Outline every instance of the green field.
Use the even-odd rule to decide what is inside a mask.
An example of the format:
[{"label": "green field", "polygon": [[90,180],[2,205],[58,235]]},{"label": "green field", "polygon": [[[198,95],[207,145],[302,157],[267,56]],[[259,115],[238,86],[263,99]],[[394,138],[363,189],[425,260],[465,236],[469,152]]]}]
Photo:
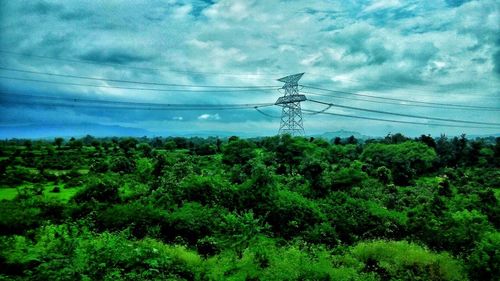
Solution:
[{"label": "green field", "polygon": [[[48,183],[43,185],[43,194],[41,195],[43,198],[59,200],[63,202],[67,202],[77,193],[79,189],[78,187],[68,188],[64,188],[63,186],[59,186],[61,191],[57,192],[53,192],[54,186],[57,186],[52,183]],[[32,187],[32,185],[21,185],[15,188],[0,188],[0,200],[12,200],[18,195],[20,190]]]}]

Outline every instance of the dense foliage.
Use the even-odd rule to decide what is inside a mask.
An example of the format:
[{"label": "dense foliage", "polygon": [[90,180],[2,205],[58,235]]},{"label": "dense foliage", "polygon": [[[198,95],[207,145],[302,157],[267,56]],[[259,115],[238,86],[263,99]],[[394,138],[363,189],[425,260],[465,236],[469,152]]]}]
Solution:
[{"label": "dense foliage", "polygon": [[254,139],[182,138],[94,138],[42,140],[10,140],[0,142],[0,280],[499,280],[500,272],[500,138],[470,140],[463,136],[449,139],[445,136],[435,139],[429,136],[412,139],[397,134],[381,139],[361,141],[354,138],[327,140],[286,136]]}]

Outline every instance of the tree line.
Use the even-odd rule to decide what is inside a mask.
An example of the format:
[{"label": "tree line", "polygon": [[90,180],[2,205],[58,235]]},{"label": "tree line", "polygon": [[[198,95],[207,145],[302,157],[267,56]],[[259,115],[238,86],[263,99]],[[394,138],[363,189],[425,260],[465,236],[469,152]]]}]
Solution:
[{"label": "tree line", "polygon": [[498,280],[500,264],[500,208],[498,203],[500,182],[500,138],[433,137],[425,135],[413,139],[395,133],[379,139],[359,140],[353,137],[331,139],[292,137],[288,135],[253,139],[231,138],[98,138],[92,137],[46,140],[5,140],[0,142],[0,193],[16,189],[16,196],[0,203],[0,276],[8,280],[426,280]]}]

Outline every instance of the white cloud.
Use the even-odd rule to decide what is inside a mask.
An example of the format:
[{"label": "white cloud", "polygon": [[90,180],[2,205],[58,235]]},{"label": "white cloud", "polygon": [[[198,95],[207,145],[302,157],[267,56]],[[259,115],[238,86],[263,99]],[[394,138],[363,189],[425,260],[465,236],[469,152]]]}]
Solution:
[{"label": "white cloud", "polygon": [[376,0],[378,1],[374,1],[363,10],[365,12],[371,12],[384,9],[397,7],[401,5],[400,1],[398,0]]},{"label": "white cloud", "polygon": [[175,9],[173,14],[175,18],[180,19],[187,17],[191,13],[193,9],[192,5],[188,4],[186,4]]},{"label": "white cloud", "polygon": [[225,19],[240,21],[250,16],[249,4],[253,1],[241,0],[223,0],[216,3],[204,11],[204,14],[208,17],[215,20],[222,18]]},{"label": "white cloud", "polygon": [[221,119],[218,113],[213,114],[209,114],[205,113],[205,114],[200,115],[196,118],[199,120],[219,120]]}]

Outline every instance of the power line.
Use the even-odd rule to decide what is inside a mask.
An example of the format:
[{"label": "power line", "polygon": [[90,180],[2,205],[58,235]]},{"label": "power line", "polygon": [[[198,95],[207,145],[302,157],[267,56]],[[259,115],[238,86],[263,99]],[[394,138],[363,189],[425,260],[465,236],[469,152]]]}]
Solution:
[{"label": "power line", "polygon": [[180,87],[201,88],[219,88],[250,89],[273,89],[278,87],[276,86],[239,86],[217,85],[202,85],[184,84],[164,83],[150,82],[146,82],[131,80],[112,79],[102,78],[83,76],[53,73],[34,71],[19,69],[9,68],[1,66],[0,65],[0,69],[8,71],[35,74],[53,76],[71,78],[76,78],[81,79],[102,81],[113,82],[127,83],[147,85],[168,86]]},{"label": "power line", "polygon": [[92,105],[88,105],[65,103],[60,103],[37,101],[39,102],[27,101],[13,101],[8,104],[25,105],[31,105],[29,106],[38,105],[48,107],[59,107],[82,108],[90,109],[123,110],[145,110],[178,111],[192,111],[201,110],[205,111],[210,110],[215,110],[219,111],[226,110],[231,110],[252,109],[253,107],[246,106],[244,107],[180,107],[173,107],[163,108],[159,107],[129,106],[98,105],[96,104]]},{"label": "power line", "polygon": [[[75,63],[81,63],[114,67],[119,67],[145,71],[152,71],[159,72],[167,70],[171,72],[182,73],[187,73],[205,75],[237,76],[247,76],[247,78],[252,78],[252,76],[266,76],[271,74],[276,75],[276,73],[240,73],[218,72],[214,72],[192,71],[188,70],[168,69],[151,68],[143,67],[137,67],[123,64],[113,63],[104,63],[90,60],[74,59],[70,59],[66,58],[45,56],[21,53],[14,52],[5,50],[0,50],[0,53],[8,54],[16,56],[32,57],[35,58],[53,60],[70,62]],[[425,92],[424,90],[416,89],[410,89],[406,86],[400,86],[392,83],[376,81],[371,81],[370,83],[385,85],[390,88],[398,88],[408,90],[421,92]],[[319,76],[328,77],[332,77],[323,73],[310,72],[308,73],[313,74]],[[350,79],[346,79],[349,81],[355,81],[359,82],[362,80]],[[489,95],[488,96],[482,95],[482,97],[495,98]],[[478,97],[475,94],[474,97]]]},{"label": "power line", "polygon": [[[120,82],[142,84],[172,86],[178,86],[202,88],[234,88],[240,90],[250,91],[251,89],[268,90],[275,88],[271,86],[235,86],[199,85],[173,84],[165,83],[143,82],[138,81],[110,79],[58,74],[15,69],[0,67],[0,69],[11,71],[40,74],[47,75],[65,77],[94,80],[116,82]],[[44,83],[61,84],[66,85],[83,86],[105,88],[114,88],[123,89],[140,90],[155,91],[190,92],[190,90],[178,89],[172,89],[166,90],[162,89],[126,87],[117,86],[95,85],[50,81],[34,79],[0,76],[0,78]],[[410,104],[390,102],[375,101],[363,99],[356,99],[344,97],[335,97],[330,95],[308,92],[303,93],[321,96],[326,96],[334,98],[355,100],[385,104],[392,104],[406,106],[447,109],[464,110],[464,105],[449,105],[448,107],[416,104]],[[500,108],[475,107],[467,106],[466,108],[471,110],[492,111],[500,111]],[[236,90],[227,91],[217,90],[213,91],[197,90],[195,92],[232,92]],[[339,91],[334,91],[340,93],[348,93],[354,95],[368,96],[369,97],[383,99],[380,97],[371,96]],[[419,102],[417,101],[403,100],[406,102]],[[398,99],[390,99],[392,100],[400,100]],[[449,107],[451,106],[459,106],[457,107]],[[389,99],[389,98],[382,98],[385,99]]]},{"label": "power line", "polygon": [[209,92],[255,92],[259,91],[272,90],[270,89],[237,89],[227,90],[229,89],[221,90],[200,90],[178,89],[167,89],[151,88],[133,87],[113,86],[101,85],[83,84],[79,83],[63,82],[44,80],[24,78],[5,76],[0,76],[0,79],[6,79],[23,81],[27,81],[39,83],[43,83],[64,85],[79,86],[90,87],[103,88],[120,89],[133,90],[150,91],[173,92],[198,92],[202,93]]},{"label": "power line", "polygon": [[36,55],[21,53],[14,52],[5,50],[0,50],[1,53],[13,55],[18,56],[30,57],[42,59],[61,61],[69,62],[74,63],[80,63],[97,65],[101,65],[111,67],[117,67],[126,68],[144,71],[152,71],[159,72],[167,70],[171,72],[192,74],[209,75],[232,76],[266,76],[274,73],[240,73],[218,72],[212,72],[194,71],[188,70],[170,69],[151,68],[143,67],[139,67],[122,64],[116,63],[104,63],[90,60],[76,59],[46,56]]},{"label": "power line", "polygon": [[[413,84],[411,85],[400,85],[392,83],[385,81],[375,80],[377,81],[364,79],[362,80],[350,78],[349,79],[341,78],[347,81],[360,83],[360,82],[364,83],[368,82],[372,85],[383,85],[384,88],[400,89],[404,89],[405,91],[409,91],[423,93],[428,93],[433,90],[428,87],[424,87]],[[493,95],[480,95],[474,94],[476,95],[466,94],[456,94],[465,97],[471,97],[494,98],[498,98]],[[316,76],[322,76],[327,78],[332,79],[332,75],[328,75],[323,73],[307,72]],[[447,85],[434,85],[433,88],[437,88],[448,87],[453,84]],[[436,94],[419,94],[419,96],[427,96],[436,97]],[[356,87],[356,91],[363,91],[363,87]],[[491,80],[484,78],[480,80],[491,82]],[[490,88],[496,89],[499,87],[491,86]],[[482,90],[486,85],[481,85]],[[475,76],[474,81],[479,80]]]},{"label": "power line", "polygon": [[310,110],[303,109],[303,111],[321,114],[337,116],[342,117],[359,119],[377,121],[394,123],[409,124],[418,125],[435,126],[446,127],[469,128],[477,128],[490,129],[494,129],[498,130],[500,128],[492,127],[477,126],[457,125],[453,125],[433,123],[427,123],[408,121],[394,120],[390,119],[386,119],[371,117],[357,116],[353,115],[341,114],[329,112],[325,112],[319,113],[318,111]]},{"label": "power line", "polygon": [[363,108],[348,106],[329,103],[308,99],[308,101],[326,105],[330,105],[334,107],[344,108],[349,109],[362,111],[375,113],[382,114],[393,115],[412,118],[432,120],[449,122],[474,124],[485,125],[500,126],[500,123],[478,122],[475,121],[459,120],[443,118],[433,117],[429,117],[417,115],[405,114],[385,111],[375,110]]},{"label": "power line", "polygon": [[255,106],[254,109],[258,112],[267,117],[272,118],[280,119],[281,117],[282,116],[277,116],[269,114],[261,110],[260,110],[258,106]]},{"label": "power line", "polygon": [[[0,50],[1,54],[2,53],[19,56],[33,57],[43,59],[57,60],[71,62],[92,64],[116,67],[121,67],[134,69],[139,70],[144,70],[160,72],[160,71],[167,70],[172,72],[197,74],[208,75],[240,76],[247,76],[247,78],[253,78],[250,76],[264,76],[272,73],[239,73],[217,72],[187,71],[189,70],[164,69],[139,67],[136,67],[123,64],[105,63],[98,62],[89,60],[82,60],[62,58],[53,57],[36,55],[20,53],[4,50]],[[408,86],[402,86],[391,83],[386,82],[374,81],[369,82],[371,83],[385,85],[385,87],[392,88],[404,89],[408,91],[427,92],[424,90],[413,88],[408,88]],[[326,75],[323,73],[308,72],[315,75],[327,77],[331,77],[330,75]],[[498,98],[491,95],[481,95],[479,97],[490,98]],[[478,97],[479,95],[467,95],[459,94],[462,96]],[[356,81],[358,82],[362,80],[350,79],[346,79],[349,81]],[[138,83],[145,84],[154,84],[156,83],[140,82]]]},{"label": "power line", "polygon": [[301,91],[304,93],[310,95],[320,96],[327,97],[335,99],[341,99],[366,102],[381,104],[386,104],[402,106],[413,107],[432,108],[450,110],[473,111],[500,111],[500,108],[496,109],[471,108],[450,107],[442,106],[427,105],[415,104],[409,104],[400,102],[382,101],[373,100],[357,98],[350,97],[336,96],[332,96],[332,95],[309,92]]},{"label": "power line", "polygon": [[308,115],[315,115],[325,112],[332,107],[332,105],[328,105],[327,107],[322,110],[312,113],[305,113]]},{"label": "power line", "polygon": [[153,103],[143,103],[120,101],[101,100],[63,97],[43,96],[36,95],[18,94],[13,94],[4,92],[0,92],[1,93],[0,97],[3,98],[26,97],[38,99],[54,100],[71,103],[85,104],[86,103],[97,103],[98,106],[105,104],[123,106],[142,107],[140,106],[146,107],[162,109],[177,108],[213,108],[217,109],[222,108],[241,108],[264,107],[274,105],[274,103],[258,103],[236,104],[187,104]]},{"label": "power line", "polygon": [[413,103],[431,105],[447,106],[456,107],[470,108],[481,109],[488,109],[499,110],[500,108],[494,107],[477,106],[467,105],[452,104],[440,103],[429,102],[410,100],[394,98],[382,97],[363,94],[355,93],[344,91],[340,91],[310,86],[302,85],[302,86],[306,88],[320,90],[335,93],[359,96],[372,98],[386,100],[391,100],[396,101]]}]

